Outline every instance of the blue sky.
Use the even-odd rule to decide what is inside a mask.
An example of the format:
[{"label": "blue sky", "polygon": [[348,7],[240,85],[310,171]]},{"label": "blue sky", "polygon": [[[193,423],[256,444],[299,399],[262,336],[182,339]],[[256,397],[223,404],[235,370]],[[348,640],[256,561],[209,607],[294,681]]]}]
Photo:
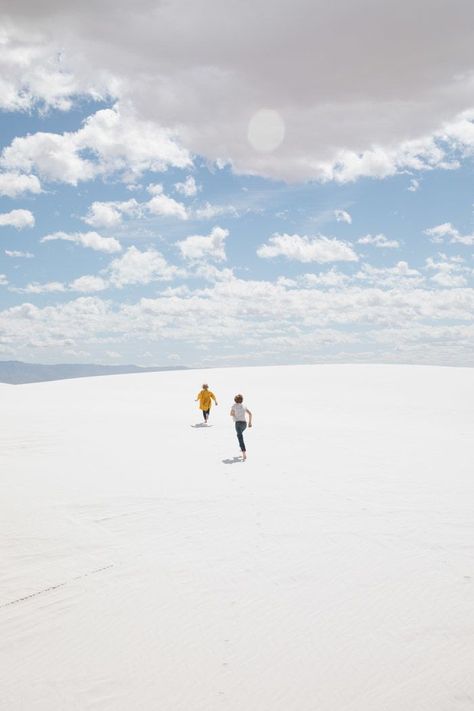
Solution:
[{"label": "blue sky", "polygon": [[[398,362],[473,365],[474,251],[473,199],[474,99],[470,90],[474,56],[465,50],[463,22],[456,25],[451,69],[429,57],[432,46],[429,31],[404,49],[411,54],[423,43],[430,70],[408,73],[390,59],[390,46],[376,49],[388,66],[383,78],[354,67],[355,93],[336,65],[330,78],[316,76],[317,92],[309,85],[298,87],[298,57],[291,53],[295,82],[279,66],[247,65],[245,51],[204,52],[188,40],[189,51],[178,57],[173,49],[147,49],[148,23],[144,10],[167,14],[156,18],[155,29],[177,37],[188,30],[182,22],[183,2],[171,3],[166,11],[145,1],[133,17],[137,35],[124,46],[120,27],[102,39],[83,20],[100,19],[101,11],[88,4],[74,11],[51,1],[38,15],[24,2],[18,15],[2,18],[5,75],[0,117],[0,358],[47,362],[65,361],[199,366],[309,362]],[[386,3],[396,53],[398,27],[395,4]],[[216,17],[214,27],[202,24],[202,32],[229,32],[224,17]],[[453,18],[432,13],[433,31]],[[247,39],[247,50],[256,54],[263,37]],[[266,3],[256,3],[256,23],[265,16]],[[311,25],[314,4],[300,3]],[[268,43],[285,30],[276,22]],[[237,25],[246,15],[232,7]],[[292,17],[296,30],[303,32],[305,23]],[[335,20],[329,13],[325,19],[328,29]],[[367,27],[354,28],[362,39]]]}]

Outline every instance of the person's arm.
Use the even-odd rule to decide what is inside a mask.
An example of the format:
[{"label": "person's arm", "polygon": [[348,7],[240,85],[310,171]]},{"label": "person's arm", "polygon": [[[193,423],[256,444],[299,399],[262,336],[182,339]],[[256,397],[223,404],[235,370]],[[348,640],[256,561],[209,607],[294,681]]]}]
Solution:
[{"label": "person's arm", "polygon": [[198,394],[196,398],[195,401],[199,401],[200,399],[201,392],[199,393]]},{"label": "person's arm", "polygon": [[234,417],[234,408],[232,407],[229,414],[230,414],[231,417]]},{"label": "person's arm", "polygon": [[214,401],[217,407],[218,404],[215,396],[213,393],[212,394],[211,392],[211,396]]},{"label": "person's arm", "polygon": [[252,415],[251,411],[247,409],[246,411],[249,417],[249,428],[252,427]]}]

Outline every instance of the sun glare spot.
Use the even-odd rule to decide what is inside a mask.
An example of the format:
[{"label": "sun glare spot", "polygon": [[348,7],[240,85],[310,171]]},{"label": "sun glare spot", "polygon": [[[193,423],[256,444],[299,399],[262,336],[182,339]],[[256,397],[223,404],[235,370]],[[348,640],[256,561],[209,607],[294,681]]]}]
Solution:
[{"label": "sun glare spot", "polygon": [[261,109],[254,114],[249,122],[248,131],[248,138],[249,142],[254,149],[260,152],[271,152],[277,149],[281,144],[284,138],[285,132],[285,125],[283,119],[277,111],[268,109]]}]

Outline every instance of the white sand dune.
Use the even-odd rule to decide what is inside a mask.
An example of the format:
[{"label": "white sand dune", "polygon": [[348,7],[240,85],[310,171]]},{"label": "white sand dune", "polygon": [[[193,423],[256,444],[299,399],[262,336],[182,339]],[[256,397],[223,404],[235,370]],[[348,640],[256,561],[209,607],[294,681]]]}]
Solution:
[{"label": "white sand dune", "polygon": [[[190,711],[445,711],[474,708],[474,475],[472,454],[474,370],[407,366],[297,366],[129,375],[0,388],[1,433],[0,579],[0,707],[6,711],[137,710]],[[242,391],[254,415],[254,428],[246,433],[249,461],[232,463],[239,450],[228,412],[235,392]],[[220,401],[211,416],[212,427],[202,429],[194,398],[205,378]]]}]

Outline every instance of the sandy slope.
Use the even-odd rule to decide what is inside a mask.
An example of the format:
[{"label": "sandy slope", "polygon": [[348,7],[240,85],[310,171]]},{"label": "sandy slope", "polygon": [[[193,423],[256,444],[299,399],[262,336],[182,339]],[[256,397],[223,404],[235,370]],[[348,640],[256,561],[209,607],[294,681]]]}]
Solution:
[{"label": "sandy slope", "polygon": [[[131,375],[0,388],[0,563],[0,630],[1,708],[10,711],[68,711],[73,710],[254,711],[445,711],[474,708],[474,477],[472,453],[474,370],[399,366],[302,366]],[[243,391],[255,417],[255,428],[246,434],[250,459],[245,463],[225,463],[238,453],[228,412],[234,391]],[[208,429],[192,427],[201,420],[193,399],[205,378],[220,400]]]}]

